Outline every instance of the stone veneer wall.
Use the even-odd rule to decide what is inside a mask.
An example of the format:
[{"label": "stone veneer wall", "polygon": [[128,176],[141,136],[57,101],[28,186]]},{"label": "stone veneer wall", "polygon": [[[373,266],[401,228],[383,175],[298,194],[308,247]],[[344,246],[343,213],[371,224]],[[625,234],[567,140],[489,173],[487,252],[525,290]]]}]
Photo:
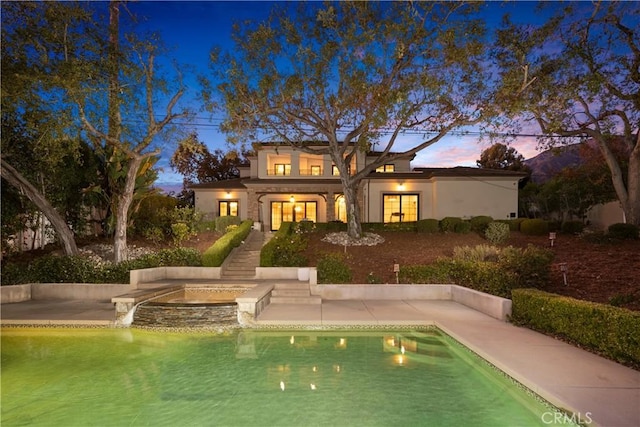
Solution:
[{"label": "stone veneer wall", "polygon": [[166,304],[142,304],[138,306],[135,312],[132,326],[166,327],[179,328],[197,328],[217,326],[238,326],[237,311],[237,303],[231,301],[230,303],[210,304],[190,304],[186,305]]}]

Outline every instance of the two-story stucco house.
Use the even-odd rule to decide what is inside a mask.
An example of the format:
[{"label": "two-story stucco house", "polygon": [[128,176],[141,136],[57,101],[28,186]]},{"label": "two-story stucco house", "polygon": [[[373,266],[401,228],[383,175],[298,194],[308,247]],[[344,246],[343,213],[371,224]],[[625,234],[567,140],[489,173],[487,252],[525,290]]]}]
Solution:
[{"label": "two-story stucco house", "polygon": [[[190,186],[195,191],[195,206],[197,210],[211,217],[231,215],[259,222],[264,230],[277,230],[282,222],[306,220],[317,222],[347,221],[341,182],[336,168],[328,155],[312,155],[283,144],[262,144],[256,151],[256,155],[249,158],[249,165],[240,168],[240,178]],[[411,157],[380,166],[362,181],[359,196],[363,222],[384,222],[413,221],[429,218],[441,219],[448,216],[468,218],[480,215],[488,215],[496,219],[516,218],[518,210],[518,182],[526,175],[518,172],[461,167],[449,168],[410,168]],[[359,170],[376,158],[375,154],[367,155],[363,153],[354,158],[350,170]]]}]

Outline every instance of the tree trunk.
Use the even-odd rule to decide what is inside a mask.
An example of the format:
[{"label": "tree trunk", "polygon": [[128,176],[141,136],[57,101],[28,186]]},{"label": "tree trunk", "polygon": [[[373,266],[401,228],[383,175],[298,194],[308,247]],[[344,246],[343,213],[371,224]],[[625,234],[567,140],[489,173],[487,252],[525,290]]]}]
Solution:
[{"label": "tree trunk", "polygon": [[614,188],[620,202],[625,215],[625,222],[640,226],[640,141],[637,141],[629,156],[627,185],[625,185],[621,168],[613,152],[605,139],[601,136],[597,140],[602,154],[610,170]]},{"label": "tree trunk", "polygon": [[342,178],[345,201],[347,212],[347,230],[348,236],[354,239],[360,239],[362,236],[362,231],[360,209],[358,198],[358,193],[359,181],[355,181],[348,178]]},{"label": "tree trunk", "polygon": [[128,212],[133,200],[135,188],[136,178],[142,162],[143,158],[138,155],[129,162],[125,185],[122,194],[118,195],[116,211],[116,224],[114,240],[114,262],[120,262],[128,259],[127,244]]},{"label": "tree trunk", "polygon": [[630,223],[640,227],[640,141],[637,141],[635,146],[629,158],[628,173],[627,206],[623,205],[624,210],[627,223]]},{"label": "tree trunk", "polygon": [[3,159],[1,161],[0,175],[11,185],[23,191],[29,200],[34,203],[49,220],[62,244],[64,251],[66,255],[78,255],[78,249],[75,240],[74,234],[68,225],[66,221],[40,192],[20,173]]}]

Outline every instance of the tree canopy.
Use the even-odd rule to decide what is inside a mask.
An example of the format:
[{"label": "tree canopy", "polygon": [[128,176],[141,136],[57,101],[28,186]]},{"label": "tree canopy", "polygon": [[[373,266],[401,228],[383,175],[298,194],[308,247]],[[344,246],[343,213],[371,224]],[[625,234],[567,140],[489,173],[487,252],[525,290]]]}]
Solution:
[{"label": "tree canopy", "polygon": [[[640,4],[636,2],[598,2],[594,3],[570,3],[543,26],[536,28],[526,25],[514,24],[508,17],[498,35],[495,59],[501,70],[503,90],[495,99],[508,116],[525,123],[529,121],[535,122],[545,136],[540,142],[547,145],[573,142],[577,138],[589,138],[596,142],[611,173],[612,182],[629,223],[640,225]],[[623,141],[627,169],[626,176],[612,146],[618,140]]]},{"label": "tree canopy", "polygon": [[[159,69],[155,58],[165,53],[157,34],[140,38],[133,34],[120,34],[120,2],[111,1],[106,11],[101,3],[27,2],[3,3],[2,107],[3,115],[9,114],[31,131],[31,152],[43,164],[55,165],[66,156],[77,156],[81,141],[89,142],[101,162],[107,179],[93,186],[109,199],[115,222],[114,244],[115,262],[127,259],[126,238],[130,208],[138,195],[147,190],[156,177],[152,170],[160,152],[159,146],[176,119],[188,116],[186,110],[176,111],[184,90],[180,80],[170,80]],[[27,196],[56,224],[56,230],[65,242],[74,240],[65,222],[37,186],[29,185],[29,177],[10,165],[16,157],[5,156],[5,144],[13,144],[3,135],[2,175],[14,185],[29,189]],[[75,241],[65,244],[68,253],[75,253]],[[160,105],[164,114],[156,114]]]},{"label": "tree canopy", "polygon": [[522,155],[518,153],[516,149],[501,143],[496,143],[481,152],[481,158],[476,162],[478,167],[492,169],[499,169],[517,171],[530,172],[530,168],[524,163],[525,159]]},{"label": "tree canopy", "polygon": [[[212,54],[213,77],[218,83],[219,99],[214,90],[204,93],[212,106],[221,106],[226,114],[223,127],[232,141],[270,140],[292,145],[303,151],[318,154],[329,154],[340,173],[346,201],[349,235],[358,238],[361,234],[358,194],[360,181],[378,166],[397,158],[406,158],[433,144],[453,130],[488,119],[492,114],[489,78],[484,74],[485,31],[483,23],[475,14],[477,5],[467,3],[399,2],[331,2],[290,4],[275,10],[268,21],[257,23],[244,23],[235,28],[233,49],[227,54],[215,49]],[[377,158],[359,171],[349,171],[348,166],[357,152],[377,154]],[[421,133],[419,141],[408,147],[399,143],[399,137],[408,131]],[[322,148],[311,148],[308,141],[325,143]]]}]

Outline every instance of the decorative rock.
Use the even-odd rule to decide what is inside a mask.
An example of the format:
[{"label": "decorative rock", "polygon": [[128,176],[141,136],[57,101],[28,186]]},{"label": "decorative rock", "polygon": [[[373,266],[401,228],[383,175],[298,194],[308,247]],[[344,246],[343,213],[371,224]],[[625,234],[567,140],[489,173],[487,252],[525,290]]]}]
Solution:
[{"label": "decorative rock", "polygon": [[359,239],[354,239],[349,236],[346,232],[339,232],[335,233],[330,233],[325,236],[321,241],[327,242],[333,244],[344,246],[374,246],[384,242],[384,238],[382,236],[372,233],[363,233],[363,236]]}]

